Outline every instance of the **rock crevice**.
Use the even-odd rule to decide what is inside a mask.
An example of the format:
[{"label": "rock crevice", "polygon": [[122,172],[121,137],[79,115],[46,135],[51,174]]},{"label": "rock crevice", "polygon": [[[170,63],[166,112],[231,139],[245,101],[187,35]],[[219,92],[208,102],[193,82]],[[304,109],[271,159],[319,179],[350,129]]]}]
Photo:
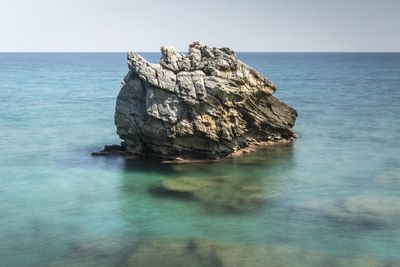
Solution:
[{"label": "rock crevice", "polygon": [[122,83],[121,90],[118,96],[115,113],[115,123],[124,148],[129,155],[142,156],[153,156],[165,159],[183,158],[188,159],[214,159],[228,156],[254,144],[265,142],[273,143],[293,140],[296,136],[293,128],[297,114],[295,110],[272,96],[276,89],[275,85],[268,79],[254,69],[237,59],[235,52],[227,48],[211,48],[194,41],[189,46],[188,55],[179,54],[171,47],[162,47],[160,64],[152,64],[134,52],[128,52],[128,61],[129,71]]}]

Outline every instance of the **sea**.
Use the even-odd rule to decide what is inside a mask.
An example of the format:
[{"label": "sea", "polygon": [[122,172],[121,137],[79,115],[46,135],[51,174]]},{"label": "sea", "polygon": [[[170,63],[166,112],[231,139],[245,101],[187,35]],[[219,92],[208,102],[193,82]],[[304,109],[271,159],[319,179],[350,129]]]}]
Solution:
[{"label": "sea", "polygon": [[[322,266],[321,261],[302,262],[307,255],[315,255],[331,266],[384,266],[400,265],[400,53],[237,53],[238,58],[267,76],[277,86],[276,97],[296,109],[299,115],[295,126],[298,138],[292,145],[269,148],[240,158],[190,164],[164,164],[152,159],[128,160],[121,157],[92,157],[91,152],[101,150],[105,144],[120,144],[114,123],[114,110],[122,79],[128,71],[126,53],[0,53],[0,267],[85,266],[158,266],[151,260],[180,249],[178,244],[198,242],[209,249],[209,243],[226,248],[237,248],[235,254],[257,247],[266,266]],[[244,210],[227,209],[225,203],[235,197],[234,192],[218,191],[215,195],[191,199],[153,193],[163,181],[184,177],[199,179],[223,178],[252,184],[267,201]],[[159,62],[160,53],[140,53],[153,63]],[[193,252],[183,249],[173,258],[179,261],[179,257]],[[147,258],[137,251],[138,247],[151,252]],[[142,264],[135,264],[137,257]]]}]

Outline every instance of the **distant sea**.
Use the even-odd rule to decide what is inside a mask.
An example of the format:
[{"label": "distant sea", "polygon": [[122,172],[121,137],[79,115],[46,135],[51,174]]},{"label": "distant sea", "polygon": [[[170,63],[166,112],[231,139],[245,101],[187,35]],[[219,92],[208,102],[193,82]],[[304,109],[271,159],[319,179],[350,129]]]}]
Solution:
[{"label": "distant sea", "polygon": [[[0,267],[68,266],[71,258],[85,266],[113,266],[140,240],[206,240],[242,246],[282,246],[315,252],[335,259],[366,258],[380,262],[400,262],[400,53],[237,53],[240,59],[269,77],[277,86],[276,97],[295,108],[300,113],[295,127],[299,137],[292,146],[264,151],[239,159],[192,165],[167,165],[147,160],[128,161],[118,157],[91,157],[90,152],[102,149],[103,144],[119,144],[113,119],[115,104],[121,81],[128,70],[125,53],[0,53]],[[257,180],[265,195],[274,195],[272,202],[251,211],[237,214],[213,208],[213,204],[152,195],[150,189],[164,180],[183,176],[210,177],[218,176]],[[159,61],[159,53],[141,53],[154,64]]]}]

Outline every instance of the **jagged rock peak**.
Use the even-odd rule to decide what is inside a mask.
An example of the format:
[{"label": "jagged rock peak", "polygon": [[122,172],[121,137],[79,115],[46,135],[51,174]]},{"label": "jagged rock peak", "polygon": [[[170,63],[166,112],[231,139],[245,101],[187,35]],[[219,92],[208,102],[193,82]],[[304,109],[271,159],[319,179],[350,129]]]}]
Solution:
[{"label": "jagged rock peak", "polygon": [[184,158],[189,159],[220,158],[240,151],[256,144],[265,143],[273,143],[292,140],[296,136],[293,128],[297,114],[295,110],[272,96],[276,89],[273,83],[257,71],[237,59],[235,52],[228,48],[210,48],[198,42],[194,42],[189,45],[188,55],[180,54],[170,47],[161,47],[161,55],[160,64],[152,64],[136,53],[128,52],[128,61],[129,71],[122,83],[122,87],[117,99],[115,118],[118,133],[123,142],[123,146],[128,155],[154,156],[166,159]]}]

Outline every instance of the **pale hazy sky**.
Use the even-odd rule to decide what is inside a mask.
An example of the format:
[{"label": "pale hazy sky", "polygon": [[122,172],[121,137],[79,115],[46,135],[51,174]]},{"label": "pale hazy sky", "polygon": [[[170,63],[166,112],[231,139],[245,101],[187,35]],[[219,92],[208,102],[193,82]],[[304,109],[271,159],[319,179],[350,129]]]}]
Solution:
[{"label": "pale hazy sky", "polygon": [[238,51],[400,51],[400,0],[196,0],[107,0],[0,0],[0,51],[158,51],[161,45],[171,45],[182,51],[186,51],[189,41],[199,40],[211,46],[228,46]]}]

